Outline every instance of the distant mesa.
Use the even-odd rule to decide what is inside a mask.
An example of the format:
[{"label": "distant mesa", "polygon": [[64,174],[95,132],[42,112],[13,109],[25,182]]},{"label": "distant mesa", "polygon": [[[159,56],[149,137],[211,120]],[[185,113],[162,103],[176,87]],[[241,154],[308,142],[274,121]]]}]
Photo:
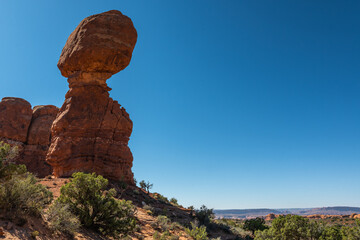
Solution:
[{"label": "distant mesa", "polygon": [[42,176],[52,173],[58,177],[67,177],[77,171],[90,172],[95,172],[111,179],[121,179],[130,184],[134,184],[132,169],[133,156],[128,146],[128,142],[132,132],[133,124],[127,112],[120,104],[109,97],[108,91],[112,90],[106,85],[106,80],[129,65],[137,39],[137,33],[130,18],[124,15],[119,11],[113,10],[85,18],[77,27],[69,37],[59,59],[58,66],[63,76],[68,77],[69,90],[66,94],[63,106],[59,109],[53,105],[37,106],[32,109],[28,102],[19,98],[4,98],[0,103],[0,138],[11,144],[20,146],[21,153],[17,162],[26,164],[29,170]]}]

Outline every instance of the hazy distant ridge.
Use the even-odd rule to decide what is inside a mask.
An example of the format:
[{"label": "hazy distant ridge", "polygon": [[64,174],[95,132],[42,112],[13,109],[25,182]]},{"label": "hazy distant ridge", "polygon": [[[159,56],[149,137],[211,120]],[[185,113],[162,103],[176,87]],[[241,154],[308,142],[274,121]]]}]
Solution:
[{"label": "hazy distant ridge", "polygon": [[308,215],[318,214],[325,215],[349,215],[353,213],[360,214],[360,208],[356,207],[337,206],[333,207],[309,208],[300,208],[278,209],[235,209],[217,210],[213,210],[217,218],[241,218],[254,217],[265,216],[270,213],[279,214],[285,214]]}]

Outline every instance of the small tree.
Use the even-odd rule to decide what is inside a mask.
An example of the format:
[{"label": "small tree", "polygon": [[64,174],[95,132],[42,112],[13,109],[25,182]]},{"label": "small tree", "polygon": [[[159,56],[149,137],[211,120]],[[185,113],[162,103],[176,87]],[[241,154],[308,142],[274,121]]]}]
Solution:
[{"label": "small tree", "polygon": [[170,204],[171,203],[174,205],[178,206],[178,200],[175,198],[171,198],[170,200]]},{"label": "small tree", "polygon": [[257,230],[258,230],[262,231],[268,228],[267,227],[265,224],[265,220],[262,218],[258,217],[254,219],[251,219],[245,220],[243,227],[244,230],[251,231],[253,235]]},{"label": "small tree", "polygon": [[213,218],[214,218],[214,214],[213,209],[209,209],[204,205],[202,205],[199,210],[195,210],[195,216],[198,220],[200,225],[203,225],[208,226]]},{"label": "small tree", "polygon": [[139,186],[147,192],[147,194],[149,194],[149,190],[153,187],[153,183],[152,185],[149,181],[147,182],[146,183],[143,179],[139,184],[141,185]]},{"label": "small tree", "polygon": [[85,227],[94,229],[105,235],[118,236],[116,235],[125,236],[132,232],[133,232],[136,226],[135,213],[135,208],[130,201],[120,200],[115,199],[114,197],[116,193],[115,189],[106,190],[106,186],[108,185],[108,180],[99,175],[80,173],[81,172],[72,174],[73,179],[67,184],[61,188],[61,194],[58,200],[60,203],[68,205],[71,211],[75,213],[81,222]]}]

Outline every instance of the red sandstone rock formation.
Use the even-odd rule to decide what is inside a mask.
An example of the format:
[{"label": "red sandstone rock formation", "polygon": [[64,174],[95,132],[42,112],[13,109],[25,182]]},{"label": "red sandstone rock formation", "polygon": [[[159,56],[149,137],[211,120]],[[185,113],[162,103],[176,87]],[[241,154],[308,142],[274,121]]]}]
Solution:
[{"label": "red sandstone rock formation", "polygon": [[28,129],[31,122],[32,116],[32,111],[30,103],[23,99],[19,98],[9,97],[4,97],[0,103],[0,137],[10,139],[16,141],[22,142],[26,142]]},{"label": "red sandstone rock formation", "polygon": [[53,167],[54,176],[69,176],[76,171],[95,172],[109,179],[121,179],[133,185],[133,174],[131,170],[133,158],[128,143],[132,130],[132,123],[127,112],[115,101],[110,98],[108,91],[112,90],[106,85],[106,80],[123,69],[129,64],[136,42],[137,34],[131,20],[120,12],[114,10],[85,18],[69,37],[61,54],[58,66],[63,76],[68,77],[69,89],[65,97],[65,101],[51,129],[52,137],[46,161]]},{"label": "red sandstone rock formation", "polygon": [[266,215],[265,218],[266,221],[269,221],[274,219],[278,216],[280,215],[276,215],[273,213],[269,213],[271,214]]},{"label": "red sandstone rock formation", "polygon": [[52,171],[50,166],[45,161],[46,156],[50,143],[50,128],[58,112],[58,108],[52,105],[42,106],[35,106],[32,111],[31,106],[26,100],[19,98],[15,98],[5,97],[0,103],[0,138],[9,144],[18,146],[19,150],[19,156],[16,160],[17,163],[26,165],[28,170],[41,177],[51,174]]}]

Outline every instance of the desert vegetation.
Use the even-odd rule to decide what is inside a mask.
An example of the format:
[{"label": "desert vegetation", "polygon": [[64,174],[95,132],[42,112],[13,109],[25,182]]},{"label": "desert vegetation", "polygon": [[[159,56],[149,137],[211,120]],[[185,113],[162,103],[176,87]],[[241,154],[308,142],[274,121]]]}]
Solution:
[{"label": "desert vegetation", "polygon": [[0,183],[1,181],[0,190],[0,210],[4,217],[10,219],[20,216],[29,215],[39,216],[44,208],[52,201],[52,193],[47,190],[45,186],[37,184],[37,180],[36,177],[27,171],[25,166],[15,164],[12,160],[16,157],[17,153],[16,147],[12,147],[8,144],[0,142]]},{"label": "desert vegetation", "polygon": [[[166,240],[187,239],[201,240],[220,239],[275,239],[323,240],[327,239],[340,240],[353,240],[360,239],[360,221],[356,219],[344,219],[340,218],[324,219],[310,219],[295,215],[281,215],[270,221],[266,221],[262,218],[258,218],[242,220],[230,219],[215,219],[214,211],[204,205],[197,209],[192,206],[183,209],[176,198],[168,198],[158,193],[151,193],[152,184],[148,181],[140,181],[140,188],[130,186],[123,181],[110,181],[99,175],[79,172],[74,174],[59,187],[60,191],[59,196],[54,198],[52,193],[47,186],[39,184],[39,180],[33,174],[29,173],[24,165],[15,164],[13,160],[17,155],[17,148],[1,142],[0,147],[0,210],[1,218],[14,222],[18,225],[24,225],[30,217],[40,219],[50,232],[65,239],[86,230],[93,231],[103,236],[124,239],[128,236],[138,239],[146,239],[142,232],[142,228],[147,226],[142,221],[137,212],[140,211],[153,219],[150,225],[152,233],[152,239]],[[27,233],[31,238],[36,238],[42,235],[42,231],[33,229]]]},{"label": "desert vegetation", "polygon": [[360,239],[360,221],[356,221],[356,224],[353,226],[344,226],[337,224],[331,225],[320,221],[312,220],[299,216],[295,215],[287,215],[285,216],[280,216],[272,221],[270,228],[263,231],[257,231],[255,235],[255,239],[261,240],[270,239],[296,239],[303,240],[301,239],[324,240],[328,239],[339,240],[356,239]]}]

